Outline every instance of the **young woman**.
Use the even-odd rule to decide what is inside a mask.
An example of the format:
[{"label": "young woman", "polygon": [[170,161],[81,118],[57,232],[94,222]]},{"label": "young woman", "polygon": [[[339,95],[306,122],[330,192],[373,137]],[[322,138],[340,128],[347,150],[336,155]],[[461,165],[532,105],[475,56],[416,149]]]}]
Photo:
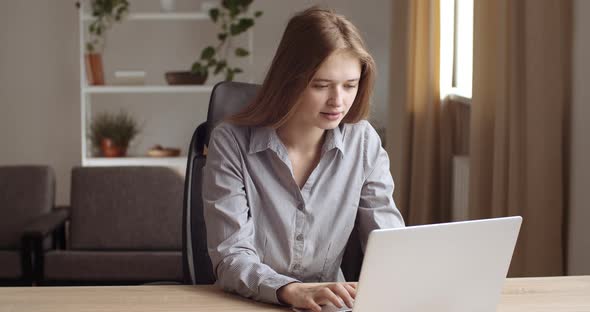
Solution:
[{"label": "young woman", "polygon": [[[375,74],[375,62],[366,49],[357,29],[345,18],[330,11],[313,7],[298,14],[289,21],[270,68],[256,99],[243,111],[217,126],[212,133],[204,172],[203,195],[209,251],[218,285],[229,291],[258,300],[320,311],[323,304],[332,303],[337,307],[352,306],[356,284],[344,282],[340,267],[345,246],[356,220],[358,224],[363,249],[371,230],[404,226],[403,220],[393,201],[393,182],[389,169],[389,161],[376,132],[366,120]],[[304,282],[332,282],[317,285]]]}]

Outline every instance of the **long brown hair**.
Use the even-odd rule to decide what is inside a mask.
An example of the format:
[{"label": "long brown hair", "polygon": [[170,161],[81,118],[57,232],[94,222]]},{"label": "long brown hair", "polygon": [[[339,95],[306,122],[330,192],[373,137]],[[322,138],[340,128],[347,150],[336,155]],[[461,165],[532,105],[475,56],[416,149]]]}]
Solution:
[{"label": "long brown hair", "polygon": [[237,125],[252,126],[269,126],[277,129],[293,115],[297,108],[300,96],[305,89],[324,60],[333,53],[340,50],[352,52],[361,61],[361,74],[356,97],[342,123],[354,123],[367,118],[370,108],[370,99],[375,77],[375,64],[374,60],[367,50],[357,28],[343,16],[326,9],[312,7],[295,15],[288,23],[268,72],[262,85],[254,100],[241,112],[228,118],[229,122]]}]

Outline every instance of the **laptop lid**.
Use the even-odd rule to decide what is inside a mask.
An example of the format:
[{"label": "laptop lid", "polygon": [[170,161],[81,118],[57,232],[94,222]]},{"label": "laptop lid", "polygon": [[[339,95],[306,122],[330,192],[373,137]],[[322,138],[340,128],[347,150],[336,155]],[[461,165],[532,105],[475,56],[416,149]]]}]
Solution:
[{"label": "laptop lid", "polygon": [[495,311],[508,270],[521,224],[522,217],[510,217],[416,226],[394,229],[375,230],[370,234],[362,267],[353,312],[378,311],[408,312],[413,311],[462,312],[490,312]]}]

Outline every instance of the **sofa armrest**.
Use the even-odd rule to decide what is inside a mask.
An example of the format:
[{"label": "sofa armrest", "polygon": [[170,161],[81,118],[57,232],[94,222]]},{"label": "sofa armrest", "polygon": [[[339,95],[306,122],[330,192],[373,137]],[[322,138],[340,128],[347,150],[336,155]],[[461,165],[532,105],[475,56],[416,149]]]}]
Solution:
[{"label": "sofa armrest", "polygon": [[26,264],[29,269],[27,273],[28,278],[34,283],[42,280],[44,268],[44,242],[46,238],[53,234],[53,248],[56,249],[58,245],[65,246],[65,224],[69,216],[69,208],[64,206],[59,206],[48,213],[40,216],[24,228],[22,239],[23,264]]},{"label": "sofa armrest", "polygon": [[43,215],[37,218],[32,222],[26,226],[23,232],[23,239],[41,239],[46,237],[51,234],[55,231],[60,227],[64,225],[66,220],[69,218],[69,210],[65,207],[59,207],[48,213]]}]

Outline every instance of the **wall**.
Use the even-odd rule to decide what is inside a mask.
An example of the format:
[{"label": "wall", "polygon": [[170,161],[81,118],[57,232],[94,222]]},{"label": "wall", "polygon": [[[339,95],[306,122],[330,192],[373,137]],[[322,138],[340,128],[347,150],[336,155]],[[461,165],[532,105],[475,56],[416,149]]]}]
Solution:
[{"label": "wall", "polygon": [[78,65],[77,18],[73,1],[2,1],[0,13],[0,165],[12,164],[50,164],[56,172],[58,184],[58,198],[60,203],[67,202],[70,169],[80,163],[80,123]]},{"label": "wall", "polygon": [[570,225],[568,263],[568,275],[590,274],[590,228],[588,224],[590,217],[590,193],[588,189],[590,182],[590,144],[588,144],[588,133],[590,133],[590,90],[587,85],[590,80],[590,61],[588,57],[590,53],[590,20],[586,19],[590,12],[590,1],[582,0],[573,0],[573,19],[574,23],[573,32],[572,100],[572,110],[571,118],[572,122],[570,192],[570,210],[569,219]]},{"label": "wall", "polygon": [[[0,165],[25,164],[48,164],[55,169],[57,177],[57,202],[66,205],[69,201],[69,176],[71,168],[80,164],[79,47],[78,19],[74,1],[60,1],[44,0],[32,1],[4,0],[0,13]],[[266,12],[256,25],[254,37],[255,53],[251,78],[255,83],[261,81],[277,46],[287,20],[292,14],[313,4],[331,7],[350,18],[363,33],[368,46],[377,61],[379,74],[374,97],[374,123],[381,127],[387,112],[388,96],[391,4],[387,1],[324,0],[320,1],[256,0],[252,8]],[[148,84],[164,83],[163,73],[168,70],[185,70],[199,54],[205,41],[212,39],[210,27],[203,22],[132,22],[116,25],[108,35],[107,49],[104,55],[106,80],[111,83],[114,70],[146,69]],[[145,95],[123,96],[101,95],[92,97],[93,112],[124,108],[134,114],[142,124],[142,134],[132,144],[130,154],[142,155],[154,144],[183,147],[187,146],[193,130],[203,119],[208,99],[206,95],[178,95],[171,97],[159,95]],[[159,1],[155,0],[131,1],[131,7],[157,10]],[[177,0],[178,9],[199,8],[199,1]]]}]

